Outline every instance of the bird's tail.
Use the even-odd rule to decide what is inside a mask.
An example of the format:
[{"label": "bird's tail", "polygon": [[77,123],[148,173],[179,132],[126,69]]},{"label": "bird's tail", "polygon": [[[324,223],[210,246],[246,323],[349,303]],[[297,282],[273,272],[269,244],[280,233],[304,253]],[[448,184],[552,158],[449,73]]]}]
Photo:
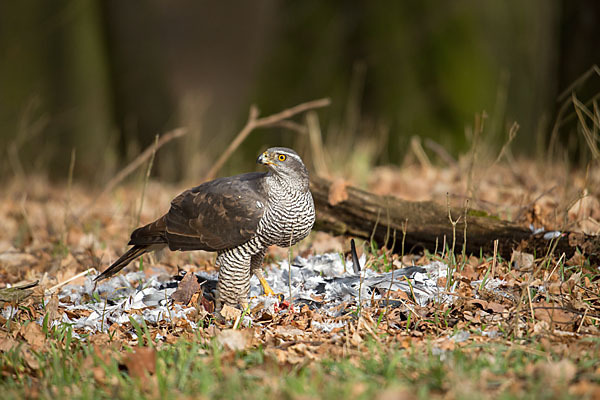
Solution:
[{"label": "bird's tail", "polygon": [[148,245],[135,245],[131,248],[103,272],[94,279],[96,282],[110,277],[114,275],[129,264],[133,260],[147,252],[152,251],[152,250],[148,248],[152,246]]}]

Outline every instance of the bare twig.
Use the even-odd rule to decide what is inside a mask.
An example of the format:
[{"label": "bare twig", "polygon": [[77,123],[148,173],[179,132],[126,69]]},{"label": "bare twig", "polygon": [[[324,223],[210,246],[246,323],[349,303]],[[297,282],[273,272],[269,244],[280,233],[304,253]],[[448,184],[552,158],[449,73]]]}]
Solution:
[{"label": "bare twig", "polygon": [[155,143],[144,150],[140,155],[124,168],[114,177],[109,181],[103,190],[82,212],[81,218],[86,216],[100,198],[109,193],[120,183],[140,166],[157,151],[164,145],[174,139],[183,136],[189,132],[186,128],[177,128],[162,135]]},{"label": "bare twig", "polygon": [[458,162],[449,154],[445,148],[436,142],[428,138],[426,138],[424,143],[426,147],[435,153],[443,160],[449,165],[454,168],[458,168]]},{"label": "bare twig", "polygon": [[272,124],[270,127],[275,127],[273,128],[279,127],[293,131],[304,135],[308,133],[306,126],[303,125],[294,121],[288,120],[283,120]]},{"label": "bare twig", "polygon": [[484,110],[481,114],[475,114],[475,121],[473,130],[472,143],[471,147],[470,152],[469,164],[467,172],[467,192],[470,197],[475,198],[475,193],[477,189],[473,183],[474,177],[474,172],[477,160],[477,154],[479,142],[484,130],[485,122],[488,116]]},{"label": "bare twig", "polygon": [[509,134],[508,139],[504,144],[501,149],[501,150],[496,159],[492,165],[492,167],[496,165],[501,159],[503,155],[507,152],[510,145],[516,136],[517,133],[520,127],[518,123],[514,121],[509,130]]},{"label": "bare twig", "polygon": [[568,97],[575,89],[579,87],[592,76],[595,74],[600,76],[600,68],[598,65],[594,65],[579,77],[560,94],[557,99],[558,102],[562,101],[568,98]]},{"label": "bare twig", "polygon": [[495,277],[496,271],[497,262],[498,252],[498,247],[499,241],[496,239],[493,244],[493,257],[491,269],[491,277],[492,279]]},{"label": "bare twig", "polygon": [[321,176],[330,176],[325,159],[325,153],[323,147],[322,135],[319,123],[318,115],[315,111],[311,111],[306,114],[306,120],[309,136],[309,142],[311,147],[312,155],[313,165],[317,174]]},{"label": "bare twig", "polygon": [[92,267],[80,273],[75,275],[64,281],[59,283],[51,288],[47,289],[47,293],[50,294],[54,293],[57,289],[81,277],[85,276],[90,273],[95,272],[93,273],[97,272],[95,268]]},{"label": "bare twig", "polygon": [[[594,75],[600,76],[600,67],[593,65],[589,70],[584,73],[578,78],[566,89],[558,96],[557,101],[562,103],[557,114],[554,125],[551,132],[548,147],[548,156],[552,157],[556,143],[558,140],[558,133],[560,128],[573,120],[577,117],[577,113],[575,111],[567,115],[565,115],[571,105],[575,106],[572,100],[572,96],[576,91],[580,87],[591,77]],[[590,106],[600,97],[600,93],[596,93],[583,105],[586,107]],[[552,162],[549,157],[548,161]]]},{"label": "bare twig", "polygon": [[526,288],[527,292],[528,298],[530,310],[532,321],[535,321],[535,315],[532,303],[531,292],[530,290],[531,288],[528,284]]},{"label": "bare twig", "polygon": [[[385,305],[386,305],[385,312],[387,316],[389,312],[389,299],[391,292],[392,285],[394,281],[395,265],[392,259],[392,272],[391,276],[390,283],[386,296],[386,300]],[[401,251],[400,262],[402,262],[404,255],[404,250],[406,234],[408,219],[406,219],[402,225],[402,230],[403,236],[402,240]],[[396,229],[394,229],[394,243],[392,246],[392,251],[395,247],[396,233]]]},{"label": "bare twig", "polygon": [[67,188],[67,198],[65,203],[64,218],[64,224],[63,241],[67,237],[69,228],[69,218],[72,214],[71,206],[72,202],[72,186],[73,178],[76,156],[76,149],[74,146],[72,149],[68,175]]},{"label": "bare twig", "polygon": [[222,167],[232,154],[254,129],[262,127],[272,126],[293,116],[312,109],[328,106],[331,101],[327,98],[306,102],[266,117],[259,118],[259,109],[254,105],[250,107],[249,115],[246,124],[227,148],[216,161],[213,166],[205,176],[204,181],[214,179],[217,173]]},{"label": "bare twig", "polygon": [[586,308],[583,316],[579,325],[578,330],[577,328],[576,332],[578,335],[580,331],[586,318],[588,311],[588,309]]},{"label": "bare twig", "polygon": [[[599,123],[591,112],[579,101],[574,92],[572,95],[572,100],[574,107],[576,113],[580,124],[582,128],[582,132],[594,159],[600,158],[600,151],[596,143],[598,139],[595,132],[597,127]],[[584,113],[592,122],[592,130],[588,127]]]},{"label": "bare twig", "polygon": [[421,144],[420,136],[412,136],[410,142],[411,148],[418,161],[422,168],[427,169],[431,169],[432,165],[430,161]]},{"label": "bare twig", "polygon": [[136,224],[139,226],[142,211],[144,202],[145,194],[147,186],[150,176],[157,148],[156,144],[157,144],[159,139],[159,135],[156,135],[155,140],[155,145],[152,152],[147,168],[143,185],[142,191],[139,208],[137,215]]}]

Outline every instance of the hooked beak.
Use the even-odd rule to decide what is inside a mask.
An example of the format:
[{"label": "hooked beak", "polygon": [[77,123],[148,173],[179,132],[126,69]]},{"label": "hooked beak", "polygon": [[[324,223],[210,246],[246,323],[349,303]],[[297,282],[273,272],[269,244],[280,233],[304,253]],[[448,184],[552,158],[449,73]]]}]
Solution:
[{"label": "hooked beak", "polygon": [[263,152],[257,159],[257,163],[259,164],[268,165],[272,165],[275,164],[271,161],[267,152]]}]

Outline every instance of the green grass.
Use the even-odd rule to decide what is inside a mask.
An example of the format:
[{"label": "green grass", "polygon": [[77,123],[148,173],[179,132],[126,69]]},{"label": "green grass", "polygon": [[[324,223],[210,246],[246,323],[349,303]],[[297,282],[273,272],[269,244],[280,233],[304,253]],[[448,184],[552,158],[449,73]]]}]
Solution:
[{"label": "green grass", "polygon": [[[335,360],[306,361],[302,366],[282,365],[270,357],[260,348],[236,353],[222,350],[213,342],[204,343],[181,340],[175,344],[162,346],[157,352],[155,376],[146,380],[133,379],[119,361],[120,353],[109,351],[110,357],[103,355],[108,350],[102,349],[99,354],[91,345],[76,343],[65,349],[59,342],[51,341],[44,352],[32,355],[39,365],[33,368],[17,348],[0,355],[1,389],[3,399],[18,399],[28,397],[53,398],[182,398],[186,397],[263,399],[276,398],[310,398],[315,397],[329,399],[350,398],[369,399],[384,391],[403,389],[419,398],[442,397],[449,395],[456,398],[569,398],[567,383],[559,380],[550,381],[536,372],[538,365],[560,360],[561,355],[543,352],[541,347],[534,344],[527,349],[503,343],[474,343],[449,351],[438,351],[432,343],[406,349],[367,341],[361,355]],[[597,340],[591,343],[590,351],[579,353],[577,360],[572,360],[578,367],[578,376],[593,375],[600,344]],[[99,381],[94,376],[101,370],[104,376]]]}]

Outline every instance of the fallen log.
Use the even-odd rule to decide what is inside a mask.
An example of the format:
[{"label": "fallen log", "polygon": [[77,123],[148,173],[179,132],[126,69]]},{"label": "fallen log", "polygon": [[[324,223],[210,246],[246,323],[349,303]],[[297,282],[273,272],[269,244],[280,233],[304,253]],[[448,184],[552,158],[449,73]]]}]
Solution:
[{"label": "fallen log", "polygon": [[600,237],[568,232],[557,233],[558,237],[552,239],[544,238],[545,233],[534,234],[527,228],[509,221],[505,221],[481,211],[464,209],[450,208],[450,213],[453,221],[458,221],[454,227],[449,218],[448,207],[430,201],[420,202],[407,201],[391,196],[379,196],[348,185],[331,198],[331,182],[323,178],[313,177],[311,181],[311,190],[315,202],[316,212],[315,229],[338,235],[350,236],[368,240],[373,239],[380,247],[385,246],[398,253],[402,250],[403,225],[406,232],[404,247],[406,254],[424,249],[441,252],[445,243],[450,250],[454,241],[454,253],[461,254],[466,238],[466,253],[476,255],[493,253],[494,240],[498,240],[498,253],[505,258],[510,258],[514,248],[542,257],[552,251],[556,254],[563,254],[569,259],[578,249],[593,262],[600,261]]}]

